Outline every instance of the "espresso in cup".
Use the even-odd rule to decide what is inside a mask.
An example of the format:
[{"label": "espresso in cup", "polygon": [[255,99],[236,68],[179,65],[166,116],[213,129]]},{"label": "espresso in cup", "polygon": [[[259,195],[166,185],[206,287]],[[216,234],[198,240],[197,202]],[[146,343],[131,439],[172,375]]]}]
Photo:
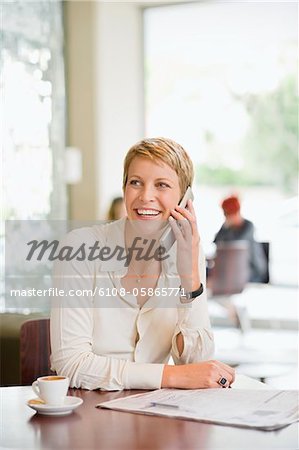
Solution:
[{"label": "espresso in cup", "polygon": [[59,376],[43,376],[45,377],[40,377],[32,383],[32,388],[36,395],[48,405],[54,406],[58,406],[63,405],[68,390],[69,384],[69,380],[67,377]]},{"label": "espresso in cup", "polygon": [[42,377],[42,381],[57,381],[65,379],[65,377],[59,376],[48,376],[46,377]]}]

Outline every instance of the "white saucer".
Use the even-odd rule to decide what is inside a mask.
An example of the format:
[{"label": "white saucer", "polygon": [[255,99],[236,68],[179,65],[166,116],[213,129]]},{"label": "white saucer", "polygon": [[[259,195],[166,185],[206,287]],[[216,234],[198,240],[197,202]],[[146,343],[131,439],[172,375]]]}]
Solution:
[{"label": "white saucer", "polygon": [[28,401],[27,404],[28,406],[36,411],[40,414],[51,416],[58,416],[67,415],[71,413],[76,408],[84,402],[81,398],[71,396],[67,396],[63,405],[57,406],[53,406],[42,403],[32,403],[40,401],[40,398],[35,398]]}]

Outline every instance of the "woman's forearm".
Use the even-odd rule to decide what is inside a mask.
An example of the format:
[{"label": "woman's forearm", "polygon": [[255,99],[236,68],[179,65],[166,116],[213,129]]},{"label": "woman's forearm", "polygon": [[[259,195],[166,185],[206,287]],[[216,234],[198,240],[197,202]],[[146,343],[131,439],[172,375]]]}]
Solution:
[{"label": "woman's forearm", "polygon": [[199,363],[180,365],[176,366],[170,365],[165,365],[163,370],[161,386],[163,388],[197,389],[204,388],[218,388],[223,386],[219,384],[219,378],[224,377],[227,381],[226,388],[235,380],[235,370],[226,364],[213,360],[208,361],[203,361]]}]

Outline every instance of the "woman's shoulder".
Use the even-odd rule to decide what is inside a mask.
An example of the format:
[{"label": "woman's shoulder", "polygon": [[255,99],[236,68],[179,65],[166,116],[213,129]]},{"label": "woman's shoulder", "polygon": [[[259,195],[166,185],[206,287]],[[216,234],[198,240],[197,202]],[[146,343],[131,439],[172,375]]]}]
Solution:
[{"label": "woman's shoulder", "polygon": [[93,242],[97,241],[103,244],[107,241],[107,237],[112,237],[112,236],[123,232],[123,219],[111,222],[104,221],[95,223],[91,225],[75,228],[68,232],[66,236],[67,241],[77,241]]},{"label": "woman's shoulder", "polygon": [[105,235],[109,235],[114,232],[119,232],[122,227],[123,223],[123,219],[115,220],[111,222],[104,221],[91,224],[91,225],[75,228],[71,230],[66,235],[74,239],[78,238],[85,237],[93,239],[102,239]]},{"label": "woman's shoulder", "polygon": [[64,242],[67,243],[90,243],[98,240],[99,241],[103,241],[103,233],[100,226],[92,225],[94,226],[87,226],[76,228],[73,229],[66,234],[64,238]]}]

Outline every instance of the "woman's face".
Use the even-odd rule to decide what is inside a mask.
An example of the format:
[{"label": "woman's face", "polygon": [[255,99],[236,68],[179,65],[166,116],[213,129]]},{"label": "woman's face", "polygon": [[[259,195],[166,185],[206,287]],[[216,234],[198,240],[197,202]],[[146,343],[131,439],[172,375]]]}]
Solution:
[{"label": "woman's face", "polygon": [[135,157],[129,166],[127,183],[125,189],[124,195],[128,218],[132,220],[141,221],[149,223],[158,222],[163,225],[170,215],[170,210],[174,208],[179,202],[181,195],[179,183],[179,179],[176,172],[169,166],[165,163],[161,162],[157,163],[146,158],[142,157]]}]

